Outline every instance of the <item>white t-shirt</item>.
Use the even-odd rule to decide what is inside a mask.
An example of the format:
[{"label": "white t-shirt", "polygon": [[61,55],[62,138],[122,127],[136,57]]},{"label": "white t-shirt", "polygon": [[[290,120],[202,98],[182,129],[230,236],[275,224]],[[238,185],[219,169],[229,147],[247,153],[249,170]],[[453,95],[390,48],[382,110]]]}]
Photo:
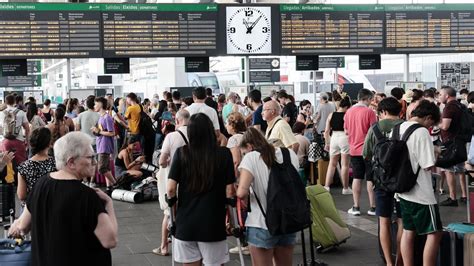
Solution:
[{"label": "white t-shirt", "polygon": [[[437,203],[436,200],[433,189],[432,179],[430,170],[425,170],[435,165],[436,160],[434,152],[434,148],[429,131],[425,128],[420,128],[415,130],[407,140],[407,146],[409,151],[410,159],[413,171],[416,173],[420,165],[421,167],[416,184],[409,192],[403,193],[399,193],[398,197],[408,201],[426,205],[432,205]],[[408,121],[401,124],[400,131],[401,137],[409,127],[417,122]]]},{"label": "white t-shirt", "polygon": [[[178,132],[173,132],[166,135],[162,145],[161,153],[169,153],[170,155],[170,162],[172,162],[174,155],[178,148],[182,147],[182,146],[186,145],[186,143],[183,138],[181,134]],[[183,133],[186,138],[187,139],[188,139],[187,134],[187,126],[183,126],[176,130],[178,130]]]},{"label": "white t-shirt", "polygon": [[216,110],[208,106],[204,103],[194,103],[189,106],[185,108],[190,114],[190,116],[191,116],[197,113],[203,113],[207,115],[210,119],[211,120],[215,130],[220,130],[220,128],[217,114]]},{"label": "white t-shirt", "polygon": [[[21,110],[19,110],[16,116],[16,128],[21,128],[18,135],[16,139],[20,141],[24,141],[25,139],[24,132],[23,123],[29,123],[25,112]],[[17,108],[12,106],[8,106],[5,110],[0,112],[0,128],[2,129],[0,132],[3,134],[3,126],[4,116],[4,111],[13,111],[17,109]],[[1,139],[4,139],[2,134]]]},{"label": "white t-shirt", "polygon": [[[265,221],[265,219],[256,200],[253,190],[254,189],[261,203],[264,210],[266,211],[266,199],[270,170],[260,156],[259,151],[252,151],[244,156],[239,166],[239,170],[245,169],[251,173],[253,177],[250,190],[250,207],[252,211],[248,213],[248,215],[245,224],[248,227],[254,227],[268,230]],[[289,148],[292,165],[297,169],[299,168],[298,156]],[[283,156],[280,148],[275,149],[276,160],[279,164],[283,162]]]},{"label": "white t-shirt", "polygon": [[241,143],[243,136],[243,134],[240,134],[239,133],[232,135],[228,140],[227,145],[226,147],[230,149],[237,147],[239,147]]}]

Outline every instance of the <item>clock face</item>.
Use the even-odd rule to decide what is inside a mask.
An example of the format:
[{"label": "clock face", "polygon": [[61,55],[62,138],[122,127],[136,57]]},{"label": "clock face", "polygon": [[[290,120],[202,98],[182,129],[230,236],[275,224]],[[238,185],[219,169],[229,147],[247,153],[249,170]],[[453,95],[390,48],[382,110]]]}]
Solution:
[{"label": "clock face", "polygon": [[226,19],[227,23],[226,27],[227,43],[227,54],[271,54],[272,50],[271,34],[271,7],[254,6],[246,7],[228,6],[226,9]]}]

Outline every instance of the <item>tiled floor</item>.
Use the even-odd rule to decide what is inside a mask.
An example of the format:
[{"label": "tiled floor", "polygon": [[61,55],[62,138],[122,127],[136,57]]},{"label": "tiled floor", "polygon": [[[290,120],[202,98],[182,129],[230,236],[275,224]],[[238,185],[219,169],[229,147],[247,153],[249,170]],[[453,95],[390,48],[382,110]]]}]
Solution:
[{"label": "tiled floor", "polygon": [[[163,257],[152,254],[151,250],[159,246],[161,235],[160,231],[162,215],[158,202],[152,202],[141,204],[132,204],[114,201],[119,224],[119,246],[112,251],[114,265],[171,265],[171,257]],[[330,265],[383,265],[378,253],[377,234],[377,219],[366,214],[368,207],[367,192],[362,193],[361,205],[362,217],[351,217],[345,212],[352,206],[352,196],[341,195],[339,190],[332,190],[333,196],[342,217],[350,227],[352,235],[348,241],[337,249],[323,254],[316,254],[317,258]],[[466,206],[461,204],[458,208],[446,207],[441,208],[443,224],[446,225],[451,222],[466,220]],[[300,243],[295,248],[293,259],[295,265],[302,265],[302,252]],[[226,265],[240,265],[238,255],[231,255],[231,261]],[[236,241],[232,238],[228,238],[229,247],[234,246]],[[245,265],[251,265],[250,257],[245,255]],[[308,231],[304,234],[308,238]]]}]

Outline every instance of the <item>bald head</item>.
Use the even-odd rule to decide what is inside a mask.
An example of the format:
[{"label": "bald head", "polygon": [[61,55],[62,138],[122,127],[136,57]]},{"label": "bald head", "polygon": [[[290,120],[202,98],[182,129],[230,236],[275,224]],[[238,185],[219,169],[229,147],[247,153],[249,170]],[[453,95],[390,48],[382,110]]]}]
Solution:
[{"label": "bald head", "polygon": [[190,118],[190,113],[185,109],[181,109],[183,110],[178,111],[176,115],[177,124],[180,126],[187,125]]},{"label": "bald head", "polygon": [[272,101],[265,102],[263,106],[263,109],[262,116],[265,121],[270,121],[272,120],[276,117],[280,115],[281,111],[280,106],[275,100],[270,100]]}]

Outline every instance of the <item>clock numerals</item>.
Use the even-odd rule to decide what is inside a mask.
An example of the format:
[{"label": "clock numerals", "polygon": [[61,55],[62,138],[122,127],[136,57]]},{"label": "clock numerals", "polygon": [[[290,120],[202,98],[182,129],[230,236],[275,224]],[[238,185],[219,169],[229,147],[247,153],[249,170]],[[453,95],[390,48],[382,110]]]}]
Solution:
[{"label": "clock numerals", "polygon": [[253,16],[253,11],[251,10],[246,10],[245,12],[245,16],[249,17],[252,16]]},{"label": "clock numerals", "polygon": [[236,28],[234,27],[230,27],[229,30],[230,33],[236,33]]},{"label": "clock numerals", "polygon": [[263,27],[262,29],[262,33],[268,33],[270,31],[268,27]]},{"label": "clock numerals", "polygon": [[252,44],[247,44],[246,46],[247,50],[252,50]]}]

